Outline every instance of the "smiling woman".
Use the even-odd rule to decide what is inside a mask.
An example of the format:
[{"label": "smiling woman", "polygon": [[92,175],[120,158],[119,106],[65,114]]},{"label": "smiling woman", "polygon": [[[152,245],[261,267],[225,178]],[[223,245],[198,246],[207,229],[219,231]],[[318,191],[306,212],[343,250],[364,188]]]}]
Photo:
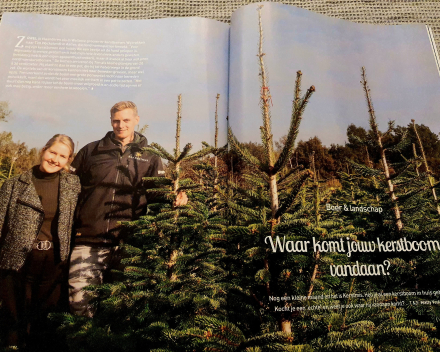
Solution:
[{"label": "smiling woman", "polygon": [[[40,171],[44,172],[49,174],[59,172],[61,169],[66,167],[68,162],[72,159],[73,142],[69,139],[65,139],[71,143],[65,145],[63,141],[55,142],[48,147],[43,148],[41,158]],[[61,137],[56,139],[61,141]]]},{"label": "smiling woman", "polygon": [[42,150],[40,163],[21,175],[6,181],[0,191],[0,298],[4,304],[7,328],[7,342],[9,346],[26,347],[31,351],[52,350],[46,343],[54,344],[53,335],[47,320],[48,313],[62,309],[62,289],[65,288],[66,267],[70,246],[72,219],[80,188],[78,177],[64,171],[73,157],[74,145],[70,137],[63,135],[55,135],[46,144]]}]

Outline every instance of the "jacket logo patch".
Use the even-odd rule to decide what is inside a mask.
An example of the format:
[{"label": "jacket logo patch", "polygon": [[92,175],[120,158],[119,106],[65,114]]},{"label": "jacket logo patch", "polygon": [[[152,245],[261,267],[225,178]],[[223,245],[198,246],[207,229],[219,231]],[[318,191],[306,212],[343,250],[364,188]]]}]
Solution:
[{"label": "jacket logo patch", "polygon": [[[142,156],[142,154],[138,152],[134,155],[130,155],[129,158],[134,159],[140,161],[148,162],[150,160],[146,159],[139,157]],[[139,156],[138,155],[139,153]]]}]

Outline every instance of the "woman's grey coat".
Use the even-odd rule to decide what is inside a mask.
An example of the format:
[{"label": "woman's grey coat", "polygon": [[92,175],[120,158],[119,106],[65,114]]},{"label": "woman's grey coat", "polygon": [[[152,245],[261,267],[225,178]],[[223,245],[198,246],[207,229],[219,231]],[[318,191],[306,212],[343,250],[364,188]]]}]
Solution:
[{"label": "woman's grey coat", "polygon": [[[44,212],[42,205],[32,181],[32,169],[21,175],[5,181],[0,191],[0,269],[15,270],[19,270],[24,264],[27,256],[32,251],[32,247],[37,237],[44,218]],[[71,232],[73,217],[78,195],[81,189],[78,177],[64,172],[60,172],[59,203],[58,234],[60,245],[60,253],[61,261],[66,261],[70,250]]]}]

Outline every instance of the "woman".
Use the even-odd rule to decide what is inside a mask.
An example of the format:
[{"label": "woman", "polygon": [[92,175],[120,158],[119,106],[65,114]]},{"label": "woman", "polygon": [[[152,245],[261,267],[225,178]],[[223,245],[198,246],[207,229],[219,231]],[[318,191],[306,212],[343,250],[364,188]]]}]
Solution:
[{"label": "woman", "polygon": [[66,172],[68,165],[73,160],[74,144],[69,136],[58,134],[51,138],[42,150],[40,164],[19,176],[7,180],[1,187],[0,194],[0,289],[3,310],[8,322],[7,345],[22,347],[26,344],[32,350],[39,350],[52,337],[50,325],[46,317],[49,312],[59,310],[61,293],[65,283],[65,270],[70,248],[71,230],[74,212],[80,188],[79,178]]}]

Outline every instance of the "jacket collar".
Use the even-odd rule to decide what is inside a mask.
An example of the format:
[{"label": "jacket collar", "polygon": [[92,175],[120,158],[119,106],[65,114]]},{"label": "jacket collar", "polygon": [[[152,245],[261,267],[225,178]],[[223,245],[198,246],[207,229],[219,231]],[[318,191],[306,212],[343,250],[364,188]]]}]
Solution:
[{"label": "jacket collar", "polygon": [[24,183],[29,184],[32,182],[32,169],[29,170],[23,173],[19,176],[19,180]]},{"label": "jacket collar", "polygon": [[[32,168],[27,171],[23,173],[19,176],[19,181],[20,181],[27,184],[31,184],[32,182]],[[68,177],[69,177],[67,172],[61,171],[60,174],[60,182],[62,180],[66,182],[68,181]]]},{"label": "jacket collar", "polygon": [[[105,136],[104,138],[99,141],[98,147],[98,151],[102,152],[107,151],[115,150],[119,150],[121,149],[120,145],[114,144],[112,136],[113,132],[109,131]],[[146,147],[148,144],[146,137],[141,134],[137,132],[134,132],[136,136],[135,135],[134,141],[128,144],[132,149],[140,149]]]}]

